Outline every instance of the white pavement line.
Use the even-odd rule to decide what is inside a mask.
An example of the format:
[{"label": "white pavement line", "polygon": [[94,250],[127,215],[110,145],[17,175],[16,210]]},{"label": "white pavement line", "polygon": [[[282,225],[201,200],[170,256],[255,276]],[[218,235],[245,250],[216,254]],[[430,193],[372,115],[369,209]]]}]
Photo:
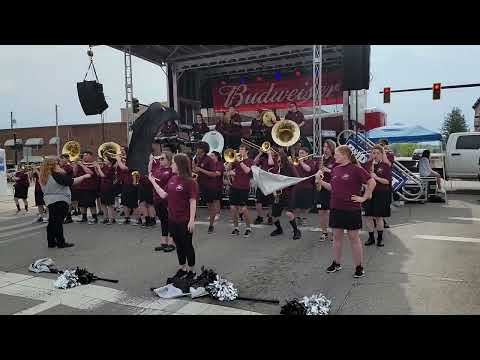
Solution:
[{"label": "white pavement line", "polygon": [[28,221],[12,225],[8,226],[1,226],[0,229],[2,232],[5,231],[23,227],[24,228],[30,225],[42,225],[43,223],[32,222],[31,220],[29,221]]},{"label": "white pavement line", "polygon": [[44,228],[48,225],[44,224],[41,224],[37,226],[33,226],[26,228],[18,230],[5,233],[0,233],[0,239],[6,238],[12,236],[18,235],[26,232],[33,231],[43,228]]},{"label": "white pavement line", "polygon": [[472,218],[456,217],[450,217],[447,219],[454,220],[471,221],[480,221],[480,218]]},{"label": "white pavement line", "polygon": [[451,241],[458,242],[465,242],[480,243],[480,239],[476,238],[460,237],[440,236],[428,235],[415,235],[414,238],[429,240]]},{"label": "white pavement line", "polygon": [[32,237],[35,236],[37,236],[43,233],[44,232],[37,231],[39,232],[35,232],[22,235],[21,236],[17,236],[13,239],[6,240],[0,241],[0,246],[6,244],[19,240]]},{"label": "white pavement line", "polygon": [[34,315],[61,304],[60,300],[58,299],[53,299],[55,300],[50,300],[32,307],[25,310],[23,310],[12,315]]}]

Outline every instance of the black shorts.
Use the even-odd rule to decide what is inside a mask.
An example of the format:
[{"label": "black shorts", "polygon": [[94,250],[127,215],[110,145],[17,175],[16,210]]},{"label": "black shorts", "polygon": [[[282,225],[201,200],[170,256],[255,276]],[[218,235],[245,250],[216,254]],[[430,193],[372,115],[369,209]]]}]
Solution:
[{"label": "black shorts", "polygon": [[44,206],[45,204],[43,191],[35,191],[35,206]]},{"label": "black shorts", "polygon": [[123,185],[122,190],[121,201],[121,205],[122,205],[130,209],[134,209],[138,208],[138,190],[137,186],[126,184],[128,185]]},{"label": "black shorts", "polygon": [[372,194],[372,198],[364,203],[363,206],[365,212],[365,216],[372,217],[380,217],[385,218],[391,216],[391,207],[390,209],[391,201],[391,190],[385,191],[374,191]]},{"label": "black shorts", "polygon": [[116,197],[122,194],[122,184],[120,183],[115,183],[113,186],[113,192],[115,197]]},{"label": "black shorts", "polygon": [[105,189],[100,194],[100,200],[102,205],[106,206],[110,206],[114,205],[115,201],[114,189],[113,186],[112,186]]},{"label": "black shorts", "polygon": [[74,202],[78,202],[79,200],[79,190],[73,189],[71,187],[71,201]]},{"label": "black shorts", "polygon": [[362,213],[360,209],[356,210],[347,210],[331,209],[329,217],[329,227],[333,229],[358,230],[362,228]]},{"label": "black shorts", "polygon": [[212,203],[213,201],[218,200],[218,189],[205,187],[206,186],[202,186],[201,188],[200,186],[200,196],[203,201],[208,204],[208,203]]},{"label": "black shorts", "polygon": [[317,208],[317,209],[324,210],[329,210],[330,208],[330,191],[322,187],[323,188],[319,191],[315,191],[316,204]]},{"label": "black shorts", "polygon": [[93,208],[96,207],[97,191],[96,187],[95,189],[87,190],[78,190],[78,203],[79,207],[85,208],[89,208],[89,207]]},{"label": "black shorts", "polygon": [[273,202],[273,195],[271,194],[267,196],[263,194],[263,192],[259,189],[261,188],[257,188],[256,191],[256,203],[261,203],[263,207],[264,206],[270,206]]},{"label": "black shorts", "polygon": [[214,200],[218,201],[222,201],[223,199],[223,189],[217,189],[216,191],[215,198]]},{"label": "black shorts", "polygon": [[138,187],[138,200],[141,204],[141,202],[145,202],[149,205],[153,205],[153,184],[152,186],[150,182],[149,184],[140,184]]},{"label": "black shorts", "polygon": [[230,188],[229,201],[230,205],[237,206],[247,206],[248,202],[249,194],[250,190],[246,190],[233,188]]},{"label": "black shorts", "polygon": [[14,196],[16,198],[23,199],[27,199],[28,195],[28,187],[23,185],[15,185]]},{"label": "black shorts", "polygon": [[314,193],[312,188],[299,188],[295,190],[294,203],[294,207],[297,209],[311,209],[313,205],[313,201]]}]

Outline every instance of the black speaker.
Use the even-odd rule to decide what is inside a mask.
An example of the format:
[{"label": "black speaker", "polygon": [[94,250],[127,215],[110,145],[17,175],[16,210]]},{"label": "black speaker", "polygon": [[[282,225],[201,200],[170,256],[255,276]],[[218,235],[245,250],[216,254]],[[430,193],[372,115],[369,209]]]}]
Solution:
[{"label": "black speaker", "polygon": [[343,89],[344,91],[355,90],[369,89],[370,75],[370,45],[345,45],[343,47],[344,59],[343,57],[344,70]]},{"label": "black speaker", "polygon": [[94,115],[101,114],[108,108],[103,91],[103,85],[95,81],[85,81],[77,83],[77,89],[79,100],[81,104],[83,110],[86,115]]}]

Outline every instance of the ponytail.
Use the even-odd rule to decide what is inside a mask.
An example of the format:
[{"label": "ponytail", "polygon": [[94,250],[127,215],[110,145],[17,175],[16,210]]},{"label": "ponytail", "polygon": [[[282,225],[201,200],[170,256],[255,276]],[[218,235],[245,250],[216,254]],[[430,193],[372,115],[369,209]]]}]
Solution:
[{"label": "ponytail", "polygon": [[350,148],[346,145],[342,145],[338,147],[337,146],[337,151],[348,157],[350,162],[355,165],[358,165],[358,162],[355,156]]}]

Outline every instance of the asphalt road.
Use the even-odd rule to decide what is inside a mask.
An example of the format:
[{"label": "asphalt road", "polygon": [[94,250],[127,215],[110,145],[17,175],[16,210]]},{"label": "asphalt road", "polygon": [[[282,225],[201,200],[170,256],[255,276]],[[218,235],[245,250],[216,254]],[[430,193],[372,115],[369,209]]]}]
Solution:
[{"label": "asphalt road", "polygon": [[[207,235],[206,210],[200,209],[194,239],[197,256],[197,272],[202,265],[212,268],[236,284],[242,296],[279,299],[283,303],[288,299],[321,293],[332,300],[332,314],[480,314],[480,235],[480,205],[477,201],[478,196],[450,194],[448,204],[410,204],[394,210],[390,219],[391,229],[385,232],[385,248],[369,247],[364,249],[366,277],[359,279],[353,279],[354,269],[348,240],[344,240],[343,270],[334,274],[326,274],[325,269],[330,265],[332,257],[331,242],[319,242],[319,233],[311,230],[317,226],[316,215],[310,214],[301,240],[293,242],[287,220],[283,219],[285,235],[273,239],[268,235],[273,229],[267,225],[256,226],[250,238],[230,237],[231,228],[227,212],[223,211],[214,235]],[[177,259],[175,253],[158,253],[152,249],[159,244],[160,228],[146,229],[131,225],[105,225],[71,224],[65,226],[67,241],[75,243],[75,247],[66,249],[47,249],[45,224],[34,224],[34,216],[22,214],[15,216],[12,205],[3,202],[0,207],[0,310],[2,314],[26,313],[45,314],[177,314],[218,314],[254,312],[264,314],[280,314],[280,305],[236,301],[228,304],[216,302],[207,298],[166,302],[158,306],[158,298],[152,295],[150,288],[164,285],[167,278],[176,271]],[[41,257],[51,257],[59,268],[78,266],[85,267],[99,275],[120,280],[118,284],[96,282],[81,290],[67,290],[60,294],[76,291],[81,298],[65,298],[59,301],[55,291],[47,289],[56,277],[50,274],[35,275],[27,271],[28,264]],[[363,233],[361,237],[365,242],[367,234]]]}]

